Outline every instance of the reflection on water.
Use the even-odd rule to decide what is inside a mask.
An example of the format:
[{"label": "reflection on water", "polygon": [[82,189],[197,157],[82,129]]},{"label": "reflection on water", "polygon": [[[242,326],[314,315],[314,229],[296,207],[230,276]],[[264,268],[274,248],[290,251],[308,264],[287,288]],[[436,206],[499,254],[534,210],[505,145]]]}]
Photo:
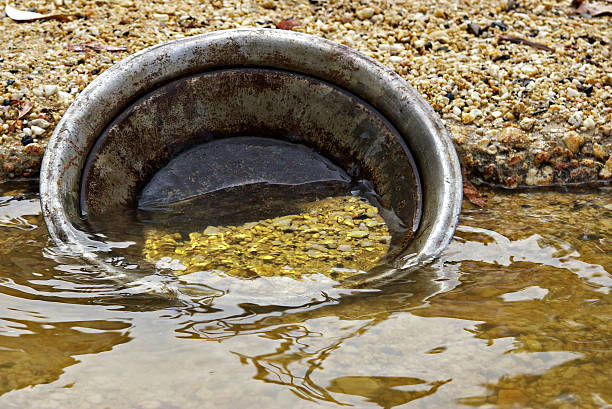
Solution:
[{"label": "reflection on water", "polygon": [[496,407],[599,408],[612,404],[612,201],[609,187],[586,193],[539,192],[504,194],[489,192],[489,207],[483,211],[465,204],[461,225],[451,245],[434,265],[395,281],[372,288],[354,290],[343,288],[326,276],[315,276],[299,281],[284,277],[264,277],[255,281],[200,272],[179,277],[142,271],[123,277],[111,277],[56,249],[49,240],[37,207],[35,186],[0,184],[0,408],[287,408],[335,407],[384,408]]},{"label": "reflection on water", "polygon": [[0,394],[38,384],[50,383],[58,379],[62,373],[61,369],[79,362],[74,356],[86,354],[93,354],[111,350],[113,346],[130,341],[129,335],[118,331],[126,328],[130,325],[122,322],[104,321],[95,321],[43,323],[39,322],[11,319],[5,319],[3,323],[4,330],[0,339],[0,369],[6,374],[0,380]]},{"label": "reflection on water", "polygon": [[375,403],[386,409],[405,404],[409,402],[435,393],[439,387],[450,381],[450,380],[428,383],[422,379],[402,377],[354,376],[347,376],[334,379],[330,382],[329,391],[353,395],[362,396],[370,402]]}]

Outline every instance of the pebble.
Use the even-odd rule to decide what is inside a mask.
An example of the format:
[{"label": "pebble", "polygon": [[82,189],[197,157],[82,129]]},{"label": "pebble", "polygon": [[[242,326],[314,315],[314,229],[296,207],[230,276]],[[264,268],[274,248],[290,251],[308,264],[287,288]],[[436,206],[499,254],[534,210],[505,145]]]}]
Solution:
[{"label": "pebble", "polygon": [[379,222],[376,220],[372,219],[365,221],[365,226],[369,228],[375,227],[379,225]]},{"label": "pebble", "polygon": [[203,234],[210,235],[216,235],[220,233],[220,229],[214,226],[209,226],[204,230]]},{"label": "pebble", "polygon": [[356,14],[357,16],[360,20],[364,20],[369,19],[373,17],[375,11],[374,8],[370,7],[365,7],[357,10]]},{"label": "pebble", "polygon": [[604,179],[608,179],[612,177],[612,154],[605,163],[599,174],[600,177]]},{"label": "pebble", "polygon": [[482,29],[478,24],[473,23],[469,23],[467,27],[468,34],[469,33],[479,37],[480,33],[481,35]]},{"label": "pebble", "polygon": [[50,123],[44,119],[40,118],[37,118],[30,121],[30,124],[44,129],[48,128],[50,125]]},{"label": "pebble", "polygon": [[32,134],[36,135],[34,136],[39,136],[45,133],[45,129],[41,127],[34,125],[32,125],[30,129],[31,129]]},{"label": "pebble", "polygon": [[563,141],[566,147],[573,153],[577,153],[584,142],[583,136],[574,131],[570,131],[563,139]]},{"label": "pebble", "polygon": [[448,42],[449,38],[446,31],[444,30],[436,30],[438,31],[433,31],[429,36],[432,40],[444,42]]},{"label": "pebble", "polygon": [[370,233],[366,230],[355,230],[348,233],[348,236],[352,238],[363,238],[368,236],[369,234]]},{"label": "pebble", "polygon": [[592,117],[587,117],[583,122],[583,124],[582,125],[588,130],[595,128],[596,124]]},{"label": "pebble", "polygon": [[595,157],[599,159],[605,159],[606,155],[606,154],[603,148],[600,144],[596,143],[594,143],[593,146],[593,152]]},{"label": "pebble", "polygon": [[352,246],[347,244],[345,244],[338,246],[337,249],[342,252],[350,252],[352,250]]},{"label": "pebble", "polygon": [[322,252],[315,250],[309,250],[308,249],[307,254],[309,257],[318,258],[322,257],[324,255]]},{"label": "pebble", "polygon": [[[376,208],[366,201],[360,202],[353,195],[337,196],[296,205],[302,212],[282,217],[226,226],[209,226],[202,232],[190,232],[188,240],[178,233],[166,233],[151,229],[146,231],[143,256],[160,268],[172,268],[177,275],[206,270],[210,271],[217,270],[232,276],[251,278],[255,276],[290,276],[297,279],[315,273],[325,274],[338,281],[362,271],[368,271],[388,250],[388,244],[380,239],[389,233],[383,218],[377,215],[375,219],[377,225],[370,232],[365,223],[361,223],[358,230],[341,222],[346,218],[356,220],[369,210],[375,214]],[[285,221],[294,222],[296,229],[288,229]],[[332,273],[335,267],[345,268],[341,273]],[[367,236],[369,240],[358,240]]]},{"label": "pebble", "polygon": [[158,13],[154,13],[153,16],[153,18],[157,20],[162,22],[166,22],[169,21],[169,16],[166,14]]},{"label": "pebble", "polygon": [[530,130],[533,128],[536,121],[534,118],[532,118],[528,117],[521,120],[519,125],[521,129],[525,130],[526,131]]},{"label": "pebble", "polygon": [[474,117],[471,112],[463,112],[461,116],[462,123],[466,125],[473,123],[475,118]]},{"label": "pebble", "polygon": [[568,97],[573,98],[575,98],[581,96],[581,93],[575,89],[570,87],[567,89],[567,93]]},{"label": "pebble", "polygon": [[262,3],[262,7],[266,9],[272,10],[276,9],[277,5],[275,0],[266,0]]},{"label": "pebble", "polygon": [[521,72],[527,75],[529,75],[531,76],[537,73],[538,71],[537,67],[527,64],[521,67]]},{"label": "pebble", "polygon": [[44,85],[43,88],[43,95],[46,97],[50,97],[54,95],[58,92],[58,86],[56,85],[50,84],[52,85]]},{"label": "pebble", "polygon": [[23,152],[27,154],[39,156],[43,157],[42,156],[44,152],[44,147],[38,143],[34,142],[28,144],[23,148]]},{"label": "pebble", "polygon": [[569,117],[568,122],[572,125],[576,127],[580,127],[583,121],[583,115],[581,111],[578,111]]}]

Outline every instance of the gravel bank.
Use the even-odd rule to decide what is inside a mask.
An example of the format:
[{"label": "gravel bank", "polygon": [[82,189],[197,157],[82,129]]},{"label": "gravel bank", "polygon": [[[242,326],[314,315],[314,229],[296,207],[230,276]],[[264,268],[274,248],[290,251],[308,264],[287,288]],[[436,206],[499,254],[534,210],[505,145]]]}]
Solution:
[{"label": "gravel bank", "polygon": [[[36,176],[44,148],[53,128],[73,99],[95,76],[129,54],[161,42],[215,30],[242,27],[282,27],[323,36],[359,50],[393,68],[421,92],[449,126],[462,162],[474,179],[508,187],[593,182],[612,178],[612,17],[575,15],[568,1],[392,1],[279,0],[194,2],[189,0],[161,1],[125,0],[35,0],[10,3],[18,9],[70,14],[69,21],[50,19],[18,23],[3,15],[0,26],[0,92],[0,180]],[[34,103],[32,110],[15,123],[19,110],[28,110],[27,100]],[[102,46],[125,47],[126,51],[108,50]],[[534,47],[516,38],[539,44]]]}]

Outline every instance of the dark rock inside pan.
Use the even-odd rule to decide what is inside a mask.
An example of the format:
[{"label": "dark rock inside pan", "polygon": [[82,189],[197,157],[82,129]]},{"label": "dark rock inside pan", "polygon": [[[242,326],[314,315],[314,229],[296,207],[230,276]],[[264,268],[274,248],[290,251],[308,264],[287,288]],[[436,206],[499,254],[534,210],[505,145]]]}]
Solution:
[{"label": "dark rock inside pan", "polygon": [[138,209],[147,212],[158,221],[163,218],[167,224],[184,219],[185,214],[198,214],[198,222],[212,224],[231,224],[274,217],[280,214],[300,211],[296,206],[301,202],[314,200],[338,194],[350,194],[351,179],[343,170],[308,147],[284,141],[258,137],[238,137],[213,141],[195,147],[177,156],[158,172],[144,188],[138,202]]}]

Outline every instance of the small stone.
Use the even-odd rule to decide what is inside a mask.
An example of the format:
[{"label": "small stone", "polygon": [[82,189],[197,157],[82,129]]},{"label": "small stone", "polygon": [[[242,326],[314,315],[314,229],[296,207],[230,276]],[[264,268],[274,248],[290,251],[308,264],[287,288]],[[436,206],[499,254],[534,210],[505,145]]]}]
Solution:
[{"label": "small stone", "polygon": [[479,149],[485,151],[489,144],[490,144],[490,140],[487,138],[481,138],[477,143],[477,145]]},{"label": "small stone", "polygon": [[596,124],[592,117],[587,117],[583,122],[583,124],[582,125],[588,130],[595,128]]},{"label": "small stone", "polygon": [[519,129],[515,127],[511,126],[505,128],[499,133],[498,140],[503,143],[514,143],[512,144],[522,143],[526,142],[525,134]]},{"label": "small stone", "polygon": [[575,89],[570,87],[567,91],[567,96],[571,98],[575,98],[580,96],[581,95],[580,92]]},{"label": "small stone", "polygon": [[434,15],[435,17],[442,18],[447,18],[446,12],[442,9],[439,8],[435,10]]},{"label": "small stone", "polygon": [[58,86],[56,85],[44,85],[43,88],[43,95],[46,97],[50,97],[54,95],[58,92]]},{"label": "small stone", "polygon": [[368,236],[369,234],[370,233],[366,230],[355,230],[348,233],[348,236],[352,238],[363,238]]},{"label": "small stone", "polygon": [[481,34],[482,30],[482,28],[477,24],[473,23],[469,23],[467,27],[467,32],[476,36],[478,36]]},{"label": "small stone", "polygon": [[450,41],[446,31],[442,30],[438,30],[431,33],[430,33],[429,37],[433,40],[444,42]]},{"label": "small stone", "polygon": [[25,153],[38,156],[42,156],[44,152],[44,147],[37,143],[29,143],[22,149]]},{"label": "small stone", "polygon": [[579,134],[577,132],[571,131],[562,139],[566,147],[573,153],[577,153],[584,142],[584,138]]},{"label": "small stone", "polygon": [[36,135],[34,136],[39,136],[43,134],[45,131],[46,130],[38,126],[33,125],[30,129],[31,129],[32,134]]},{"label": "small stone", "polygon": [[321,244],[315,243],[311,245],[311,249],[313,250],[317,250],[318,251],[323,252],[327,251],[327,248]]},{"label": "small stone", "polygon": [[598,175],[604,179],[608,179],[612,177],[612,155],[611,155],[606,162]]},{"label": "small stone", "polygon": [[276,9],[276,1],[274,0],[267,0],[262,3],[262,7],[266,9],[270,9],[271,10]]},{"label": "small stone", "polygon": [[153,18],[159,21],[164,22],[168,21],[169,20],[169,16],[167,14],[159,13],[153,13]]},{"label": "small stone", "polygon": [[26,136],[30,137],[32,135],[32,131],[31,129],[26,127],[27,128],[23,128],[22,131]]},{"label": "small stone", "polygon": [[462,123],[467,125],[473,123],[474,119],[475,119],[471,112],[463,112],[461,116]]},{"label": "small stone", "polygon": [[552,167],[548,166],[544,166],[541,170],[534,168],[529,169],[525,178],[525,185],[535,186],[537,185],[542,186],[551,185],[554,180],[554,172]]},{"label": "small stone", "polygon": [[371,247],[375,244],[373,242],[368,240],[363,240],[365,241],[362,241],[358,244],[362,247]]},{"label": "small stone", "polygon": [[546,163],[550,161],[550,155],[549,153],[544,151],[541,151],[536,153],[536,162],[539,164]]},{"label": "small stone", "polygon": [[31,136],[24,135],[21,139],[21,142],[23,146],[27,146],[29,144],[33,143],[33,138],[32,140]]},{"label": "small stone", "polygon": [[375,227],[379,225],[379,222],[377,220],[373,220],[367,220],[365,223],[365,225],[369,228]]},{"label": "small stone", "polygon": [[350,252],[352,250],[352,246],[347,244],[342,245],[338,246],[338,250],[342,252]]},{"label": "small stone", "polygon": [[601,145],[597,143],[594,143],[593,146],[593,153],[596,158],[600,159],[604,159],[606,155],[606,153]]},{"label": "small stone", "polygon": [[568,122],[578,128],[579,127],[582,125],[583,119],[583,115],[581,111],[576,111],[568,120]]},{"label": "small stone", "polygon": [[453,106],[453,114],[457,116],[460,116],[462,112],[460,108],[455,106],[454,108]]},{"label": "small stone", "polygon": [[358,10],[357,10],[356,14],[358,18],[362,20],[369,19],[374,15],[375,10],[371,7],[366,7]]},{"label": "small stone", "polygon": [[292,219],[290,218],[285,218],[283,219],[278,219],[274,220],[272,224],[275,226],[280,227],[286,227],[290,225],[292,221]]},{"label": "small stone", "polygon": [[317,250],[311,249],[312,250],[308,250],[307,253],[308,256],[314,258],[320,258],[324,256],[324,254]]},{"label": "small stone", "polygon": [[529,118],[529,117],[521,120],[519,125],[521,129],[527,131],[532,129],[536,121],[534,118]]},{"label": "small stone", "polygon": [[203,233],[203,234],[210,235],[215,235],[220,233],[220,231],[217,227],[211,226],[207,226]]},{"label": "small stone", "polygon": [[530,76],[536,74],[538,71],[537,67],[527,64],[521,67],[521,72]]},{"label": "small stone", "polygon": [[46,129],[47,128],[50,126],[50,123],[44,119],[40,118],[36,118],[38,119],[31,120],[30,123],[31,125],[38,126],[38,127]]},{"label": "small stone", "polygon": [[373,209],[368,209],[366,212],[366,216],[370,218],[373,218],[377,216],[378,214],[378,208],[371,208]]}]

